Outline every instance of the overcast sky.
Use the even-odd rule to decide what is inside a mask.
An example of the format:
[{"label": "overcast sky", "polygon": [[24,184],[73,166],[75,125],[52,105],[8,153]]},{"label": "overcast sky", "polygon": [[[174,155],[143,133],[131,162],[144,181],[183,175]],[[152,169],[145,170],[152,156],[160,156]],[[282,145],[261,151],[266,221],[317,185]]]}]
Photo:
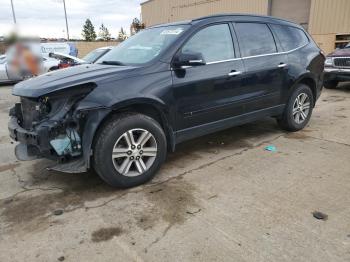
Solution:
[{"label": "overcast sky", "polygon": [[[119,31],[121,26],[129,32],[129,28],[133,18],[140,17],[141,9],[139,4],[145,0],[66,0],[66,5],[70,35],[71,38],[81,38],[82,27],[87,17],[90,18],[94,26],[97,33],[102,22],[108,28],[113,37],[117,37]],[[57,38],[66,37],[65,28],[65,22],[63,4],[63,0],[13,0],[19,31],[22,35],[30,36],[49,37],[55,37]],[[8,34],[13,28],[13,21],[10,0],[0,0],[0,36]]]}]

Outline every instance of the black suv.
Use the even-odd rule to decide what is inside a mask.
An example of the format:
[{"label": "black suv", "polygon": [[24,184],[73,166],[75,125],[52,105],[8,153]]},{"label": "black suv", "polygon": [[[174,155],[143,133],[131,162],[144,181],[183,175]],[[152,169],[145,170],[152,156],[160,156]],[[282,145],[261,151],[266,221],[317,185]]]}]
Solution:
[{"label": "black suv", "polygon": [[12,138],[18,142],[15,152],[18,159],[25,160],[42,157],[58,160],[58,164],[50,169],[66,172],[82,172],[92,167],[110,185],[120,187],[131,187],[144,183],[153,177],[166,158],[167,150],[174,151],[176,144],[189,139],[266,117],[275,117],[282,128],[289,131],[296,131],[304,128],[308,122],[321,91],[325,57],[309,35],[299,26],[290,22],[270,17],[247,15],[219,15],[182,22],[155,26],[139,32],[101,58],[96,64],[78,66],[46,74],[16,85],[12,94],[20,97],[20,101],[10,111],[9,129]]}]

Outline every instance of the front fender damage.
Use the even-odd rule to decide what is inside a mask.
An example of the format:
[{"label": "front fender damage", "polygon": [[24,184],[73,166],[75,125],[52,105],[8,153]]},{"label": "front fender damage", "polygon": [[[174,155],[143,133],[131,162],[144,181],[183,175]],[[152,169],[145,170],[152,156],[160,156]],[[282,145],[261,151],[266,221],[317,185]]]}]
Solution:
[{"label": "front fender damage", "polygon": [[111,111],[111,109],[105,108],[100,108],[98,109],[91,109],[78,112],[79,118],[84,119],[84,129],[82,133],[82,156],[73,160],[67,162],[59,163],[57,165],[47,168],[50,170],[68,173],[80,173],[85,172],[89,169],[91,165],[90,161],[92,154],[92,147],[94,136],[100,124]]}]

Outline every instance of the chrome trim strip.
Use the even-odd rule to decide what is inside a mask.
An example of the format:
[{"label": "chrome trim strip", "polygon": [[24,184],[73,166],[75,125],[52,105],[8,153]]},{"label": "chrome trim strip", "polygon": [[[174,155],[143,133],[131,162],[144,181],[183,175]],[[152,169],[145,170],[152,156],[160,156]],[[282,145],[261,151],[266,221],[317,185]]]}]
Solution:
[{"label": "chrome trim strip", "polygon": [[344,73],[350,73],[350,67],[349,69],[333,68],[326,68],[325,67],[324,72],[329,73],[329,72]]},{"label": "chrome trim strip", "polygon": [[330,58],[335,59],[340,58],[345,59],[343,58],[348,59],[350,58],[349,56],[347,57],[341,57],[335,56],[333,57],[327,57]]},{"label": "chrome trim strip", "polygon": [[[208,65],[222,63],[234,61],[240,60],[243,58],[234,58],[232,59],[222,60],[210,62],[209,62],[204,65]],[[191,68],[194,66],[183,66],[180,68],[185,69]]]},{"label": "chrome trim strip", "polygon": [[308,41],[308,43],[304,45],[294,49],[288,51],[280,52],[273,53],[267,54],[258,55],[252,56],[242,57],[242,59],[247,59],[259,57],[269,56],[273,55],[288,54],[304,47],[308,45],[309,43]]},{"label": "chrome trim strip", "polygon": [[[308,43],[304,45],[294,49],[288,51],[273,53],[269,54],[265,54],[253,56],[242,57],[240,58],[235,58],[224,60],[220,60],[206,63],[206,65],[216,64],[221,63],[227,62],[240,60],[252,58],[259,57],[269,56],[274,55],[287,54],[293,52],[306,46],[310,43],[308,41]],[[193,66],[184,66],[183,69],[191,68]]]},{"label": "chrome trim strip", "polygon": [[214,64],[228,62],[233,61],[240,60],[243,58],[234,58],[232,59],[222,60],[210,62],[206,63],[206,65]]},{"label": "chrome trim strip", "polygon": [[[185,69],[192,68],[192,66],[181,66],[181,69]],[[172,69],[173,71],[173,68]]]},{"label": "chrome trim strip", "polygon": [[203,63],[203,60],[189,60],[189,63]]}]

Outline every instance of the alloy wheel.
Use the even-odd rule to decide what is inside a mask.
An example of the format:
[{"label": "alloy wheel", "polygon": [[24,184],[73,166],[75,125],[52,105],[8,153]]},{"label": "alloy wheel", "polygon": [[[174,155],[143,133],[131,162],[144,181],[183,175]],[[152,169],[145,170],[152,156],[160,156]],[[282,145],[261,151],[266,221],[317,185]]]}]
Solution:
[{"label": "alloy wheel", "polygon": [[149,131],[142,129],[131,129],[126,132],[119,137],[114,145],[112,154],[112,158],[113,164],[116,170],[121,174],[125,176],[132,177],[138,176],[143,174],[151,167],[155,160],[157,155],[157,143],[155,138]]},{"label": "alloy wheel", "polygon": [[293,115],[294,121],[298,124],[302,124],[307,118],[310,112],[310,107],[311,105],[309,96],[305,93],[302,93],[298,95],[293,105]]}]

